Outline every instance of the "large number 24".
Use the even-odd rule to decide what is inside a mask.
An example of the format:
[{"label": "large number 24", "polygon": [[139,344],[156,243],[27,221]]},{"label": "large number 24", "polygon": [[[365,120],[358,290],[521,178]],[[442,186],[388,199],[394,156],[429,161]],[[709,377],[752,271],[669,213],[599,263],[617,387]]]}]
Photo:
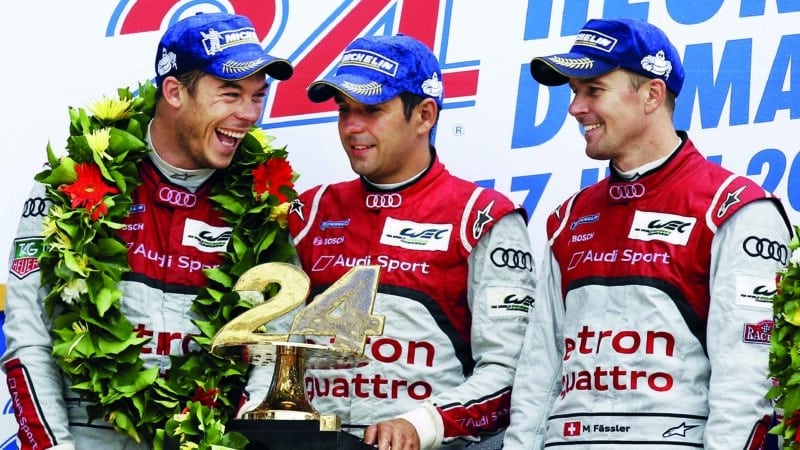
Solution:
[{"label": "large number 24", "polygon": [[226,352],[225,348],[265,344],[275,345],[287,341],[290,335],[333,336],[335,348],[339,351],[362,354],[367,336],[383,334],[384,317],[372,315],[380,268],[375,265],[354,267],[311,302],[296,315],[291,327],[287,333],[262,333],[255,330],[293,311],[304,303],[308,295],[310,283],[307,275],[296,266],[284,263],[266,263],[252,267],[242,275],[233,288],[237,291],[252,291],[263,292],[272,283],[278,284],[280,289],[275,296],[239,315],[220,329],[212,341],[212,352],[219,354]]}]

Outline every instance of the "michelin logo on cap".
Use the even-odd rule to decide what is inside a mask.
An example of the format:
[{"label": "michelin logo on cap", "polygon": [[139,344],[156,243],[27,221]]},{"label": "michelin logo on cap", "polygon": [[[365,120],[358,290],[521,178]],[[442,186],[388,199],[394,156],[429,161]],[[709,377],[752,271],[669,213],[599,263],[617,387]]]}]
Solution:
[{"label": "michelin logo on cap", "polygon": [[253,28],[240,28],[242,29],[231,30],[220,32],[214,29],[209,29],[208,34],[201,31],[203,47],[208,55],[213,55],[225,49],[239,44],[250,43],[260,44],[255,31]]},{"label": "michelin logo on cap", "polygon": [[617,43],[617,39],[596,31],[584,29],[576,38],[574,45],[583,45],[598,49],[609,53],[613,50]]},{"label": "michelin logo on cap", "polygon": [[354,50],[344,54],[339,67],[348,65],[365,67],[385,74],[394,77],[396,76],[398,68],[398,63],[377,53],[363,50]]}]

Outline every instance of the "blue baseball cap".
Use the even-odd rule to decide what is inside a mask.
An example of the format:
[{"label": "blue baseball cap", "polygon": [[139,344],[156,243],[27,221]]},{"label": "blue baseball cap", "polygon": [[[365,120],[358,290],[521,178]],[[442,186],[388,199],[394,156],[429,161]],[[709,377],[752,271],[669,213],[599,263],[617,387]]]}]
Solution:
[{"label": "blue baseball cap", "polygon": [[387,101],[405,92],[434,99],[441,110],[443,103],[443,88],[441,71],[437,59],[426,45],[411,37],[400,34],[392,36],[371,36],[358,38],[346,47],[340,61],[332,74],[310,84],[307,91],[309,99],[314,102],[323,102],[333,97],[337,91],[342,93],[362,104],[373,105]]},{"label": "blue baseball cap", "polygon": [[244,16],[225,13],[200,13],[180,20],[169,27],[161,38],[155,59],[156,83],[160,87],[164,78],[194,70],[198,70],[223,80],[242,80],[261,70],[265,70],[268,75],[281,81],[290,78],[294,70],[287,60],[274,57],[266,53],[261,44],[250,20]]},{"label": "blue baseball cap", "polygon": [[541,84],[552,86],[565,84],[572,78],[585,79],[600,76],[619,68],[625,69],[652,79],[663,79],[667,88],[677,96],[683,85],[685,73],[678,52],[661,29],[653,25],[638,19],[592,19],[587,22],[578,34],[574,44],[568,53],[533,58],[530,67],[533,78]]}]

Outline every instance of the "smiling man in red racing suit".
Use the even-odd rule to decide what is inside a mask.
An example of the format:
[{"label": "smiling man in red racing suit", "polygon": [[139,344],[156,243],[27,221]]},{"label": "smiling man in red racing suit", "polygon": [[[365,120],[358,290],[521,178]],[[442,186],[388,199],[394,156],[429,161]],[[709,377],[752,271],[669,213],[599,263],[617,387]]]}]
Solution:
[{"label": "smiling man in red racing suit", "polygon": [[308,372],[305,384],[312,403],[320,412],[338,414],[346,426],[364,428],[365,441],[380,448],[431,448],[445,444],[462,445],[496,433],[507,426],[511,383],[522,337],[534,302],[534,265],[523,212],[503,195],[450,175],[428,142],[442,103],[441,71],[431,51],[413,38],[398,35],[360,38],[350,44],[334,74],[309,86],[312,101],[324,101],[334,97],[339,107],[339,132],[342,144],[359,179],[311,189],[300,196],[290,208],[289,225],[302,266],[311,279],[313,295],[327,288],[355,265],[373,264],[382,267],[373,314],[385,316],[384,334],[370,337],[365,350],[370,364],[351,370],[316,370]]},{"label": "smiling man in red racing suit", "polygon": [[575,95],[569,109],[584,129],[587,156],[610,160],[611,176],[577,193],[556,208],[547,221],[548,243],[538,285],[536,310],[528,330],[515,377],[510,426],[504,440],[505,450],[524,450],[554,447],[617,449],[691,447],[718,450],[763,449],[773,407],[764,396],[769,388],[768,361],[776,273],[787,263],[790,231],[781,202],[756,184],[704,159],[685,132],[676,132],[672,124],[673,102],[683,82],[683,70],[677,52],[660,29],[639,20],[590,20],[581,31],[570,53],[533,59],[531,70],[535,79],[547,85],[569,84]]}]

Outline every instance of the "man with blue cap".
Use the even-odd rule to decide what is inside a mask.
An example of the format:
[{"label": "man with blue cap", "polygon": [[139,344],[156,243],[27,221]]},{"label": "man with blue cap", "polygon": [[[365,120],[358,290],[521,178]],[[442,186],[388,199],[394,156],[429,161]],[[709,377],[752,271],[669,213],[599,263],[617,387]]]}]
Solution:
[{"label": "man with blue cap", "polygon": [[345,274],[353,264],[377,264],[382,267],[373,314],[385,316],[384,334],[371,337],[365,349],[371,360],[367,365],[353,369],[309,371],[306,384],[312,403],[319,411],[340,415],[345,429],[364,435],[364,441],[381,449],[432,448],[447,444],[459,447],[496,434],[507,425],[511,383],[522,337],[533,302],[535,274],[524,211],[502,194],[450,175],[440,160],[430,140],[445,98],[440,67],[431,50],[413,37],[400,35],[360,37],[347,46],[334,72],[308,86],[308,97],[315,102],[334,100],[339,107],[338,128],[341,143],[357,179],[315,187],[300,195],[290,209],[289,225],[301,264],[311,278],[312,292],[318,293]]},{"label": "man with blue cap", "polygon": [[775,275],[786,262],[790,230],[780,201],[753,182],[704,159],[685,132],[675,130],[672,115],[686,75],[677,51],[661,29],[638,19],[597,19],[586,22],[568,53],[533,58],[530,71],[536,81],[549,86],[568,84],[574,95],[568,111],[580,124],[589,158],[609,161],[610,176],[568,198],[546,219],[547,243],[538,285],[537,306],[525,339],[513,387],[511,423],[504,440],[505,450],[540,449],[544,447],[598,448],[663,448],[678,446],[712,449],[762,449],[773,411],[767,398],[769,333],[772,327],[771,293],[775,288]]},{"label": "man with blue cap", "polygon": [[[131,203],[129,214],[116,224],[102,218],[110,205],[101,202],[89,220],[91,236],[104,226],[114,226],[112,233],[123,250],[122,255],[110,255],[127,259],[127,266],[114,290],[102,288],[99,292],[108,296],[96,302],[121,302],[121,312],[140,338],[150,338],[141,350],[142,363],[163,376],[170,370],[170,356],[182,356],[193,349],[192,336],[199,334],[192,305],[199,289],[208,283],[202,269],[222,264],[232,224],[212,199],[212,189],[220,184],[243,140],[262,116],[270,76],[281,81],[293,75],[289,61],[266,54],[248,17],[224,13],[204,13],[185,18],[171,25],[161,38],[155,58],[155,111],[146,127],[147,154],[135,166],[134,174],[113,173],[114,181],[133,176],[140,182],[127,199],[115,201]],[[116,432],[111,422],[137,428],[142,423],[118,410],[108,411],[95,404],[89,406],[97,420],[89,421],[86,405],[77,394],[89,389],[105,394],[108,388],[92,381],[72,390],[63,370],[79,369],[66,358],[56,359],[52,333],[62,318],[45,311],[45,297],[58,299],[58,307],[86,299],[88,288],[84,281],[50,293],[41,280],[54,280],[53,269],[31,265],[24,271],[17,271],[9,280],[4,331],[8,348],[2,363],[14,399],[15,415],[19,425],[18,439],[21,450],[36,449],[149,449],[153,443],[151,434],[139,443],[130,436],[143,434],[142,430]],[[47,226],[59,219],[51,214],[87,214],[73,205],[71,210],[52,205],[54,201],[41,182],[36,184],[28,202],[46,206],[33,213],[23,213],[15,242],[42,242]],[[76,320],[73,326],[87,336],[98,333],[97,324]],[[91,256],[102,259],[111,239],[97,239],[106,245]],[[120,120],[130,113],[130,105],[120,100]],[[108,187],[99,174],[96,186],[106,186],[109,193],[120,190]],[[88,230],[70,229],[75,240]],[[138,382],[128,390],[151,388]],[[141,404],[145,415],[156,405]],[[87,196],[97,190],[94,185],[86,187]],[[84,117],[82,127],[97,120]],[[99,159],[109,155],[93,148]],[[125,159],[132,151],[115,157]],[[81,163],[85,167],[98,167],[89,163]],[[141,96],[134,100],[146,103]]]}]

